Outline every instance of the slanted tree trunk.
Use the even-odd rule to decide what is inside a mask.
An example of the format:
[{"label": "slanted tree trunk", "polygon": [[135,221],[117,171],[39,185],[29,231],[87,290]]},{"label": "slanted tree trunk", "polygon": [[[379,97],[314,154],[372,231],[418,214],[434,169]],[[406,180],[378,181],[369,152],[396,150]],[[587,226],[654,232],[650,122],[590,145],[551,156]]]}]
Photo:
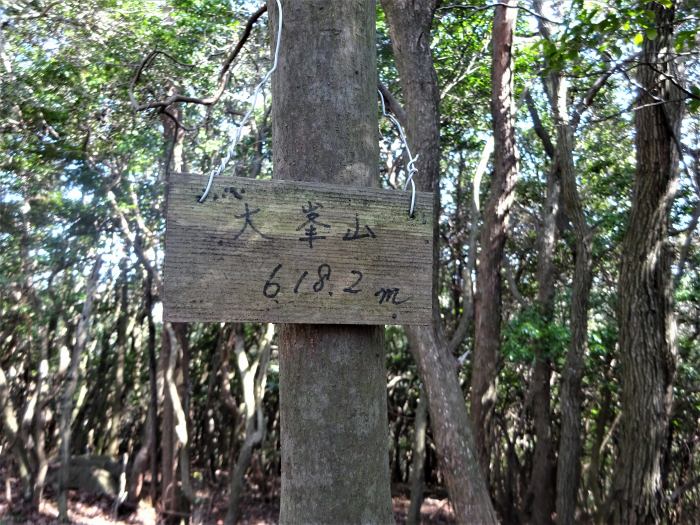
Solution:
[{"label": "slanted tree trunk", "polygon": [[[493,47],[491,108],[494,134],[494,169],[490,187],[490,194],[484,212],[484,223],[481,231],[479,260],[475,301],[475,336],[471,383],[471,414],[475,429],[475,438],[478,456],[483,470],[488,478],[492,432],[492,414],[496,400],[501,328],[501,269],[510,211],[514,198],[514,191],[518,170],[518,157],[515,140],[515,113],[513,55],[513,39],[517,10],[500,5],[495,8],[492,42]],[[507,5],[516,6],[515,0],[507,0]]]},{"label": "slanted tree trunk", "polygon": [[[281,447],[282,455],[281,524],[314,523],[390,523],[392,519],[388,457],[388,429],[383,328],[365,326],[284,325],[279,330]],[[273,159],[275,178],[367,186],[378,185],[378,130],[376,92],[375,3],[371,0],[347,2],[298,2],[286,4],[279,67],[272,82]],[[276,2],[270,0],[271,27],[275,29],[277,18]]]},{"label": "slanted tree trunk", "polygon": [[159,367],[162,372],[164,390],[161,425],[160,439],[161,453],[161,485],[160,502],[165,514],[164,523],[173,523],[177,517],[175,513],[179,512],[177,492],[177,457],[174,416],[174,412],[167,394],[168,382],[174,382],[176,354],[171,365],[170,353],[176,353],[171,340],[165,327],[161,330],[161,345],[159,359]]},{"label": "slanted tree trunk", "polygon": [[675,2],[668,9],[657,2],[649,2],[646,7],[655,14],[657,36],[653,39],[645,38],[637,74],[641,91],[635,116],[636,142],[636,171],[629,225],[624,238],[619,283],[619,342],[622,373],[622,405],[620,454],[615,467],[610,518],[615,523],[638,524],[659,523],[663,515],[663,496],[661,474],[661,459],[666,448],[669,417],[672,404],[672,384],[676,367],[675,322],[672,304],[671,254],[668,236],[669,214],[678,181],[678,143],[682,106],[679,90],[670,79],[677,77],[673,54],[673,30]]},{"label": "slanted tree trunk", "polygon": [[76,337],[71,356],[69,367],[66,373],[60,405],[60,466],[58,474],[58,495],[59,517],[61,521],[68,522],[67,493],[67,486],[70,475],[70,457],[71,423],[73,408],[73,399],[78,382],[79,364],[81,355],[88,341],[92,309],[96,291],[100,268],[102,263],[101,257],[98,255],[86,285],[86,295],[76,332]]},{"label": "slanted tree trunk", "polygon": [[178,377],[177,392],[179,396],[180,404],[180,415],[182,419],[181,423],[185,431],[184,439],[180,439],[179,460],[179,469],[182,492],[186,499],[186,506],[187,512],[190,512],[195,497],[191,482],[190,453],[189,454],[192,432],[191,424],[190,379],[190,349],[185,330],[183,330],[180,340],[179,350],[180,360],[180,373]]},{"label": "slanted tree trunk", "polygon": [[[406,327],[410,348],[426,392],[431,425],[441,467],[458,523],[497,523],[496,516],[474,452],[472,429],[463,393],[457,375],[457,361],[452,354],[466,332],[471,317],[467,313],[449,342],[443,337],[440,316],[434,299],[434,325],[430,327]],[[435,1],[414,3],[403,0],[381,0],[388,19],[394,55],[401,80],[405,100],[406,130],[413,153],[419,155],[416,183],[420,190],[435,192],[435,237],[434,267],[436,271],[439,258],[437,228],[440,205],[439,190],[440,157],[439,140],[439,91],[430,46],[430,30],[436,5]],[[432,286],[437,290],[437,272]]]},{"label": "slanted tree trunk", "polygon": [[[582,115],[609,78],[611,71],[606,71],[593,82],[571,115],[567,79],[561,71],[554,69],[549,74],[545,87],[551,104],[556,130],[554,153],[555,166],[560,176],[561,190],[566,217],[570,223],[573,231],[572,253],[575,264],[572,280],[570,315],[571,338],[562,375],[562,382],[560,398],[561,414],[561,425],[556,480],[556,502],[557,522],[565,524],[574,523],[577,497],[581,474],[582,441],[581,436],[581,409],[583,400],[582,383],[584,368],[584,358],[587,350],[589,298],[592,280],[592,233],[587,224],[583,205],[578,190],[574,160],[574,134]],[[533,518],[538,523],[551,523],[551,514],[543,513],[543,505],[549,512],[551,501],[544,492],[547,488],[544,467],[536,464],[533,471],[539,476],[531,481],[539,498],[540,504],[535,503]],[[541,37],[551,40],[552,26],[546,19],[538,18]],[[536,413],[536,428],[545,430],[543,406]],[[543,461],[540,443],[541,430],[538,430],[537,455],[536,461]],[[542,1],[533,0],[533,7],[538,12],[542,12]],[[551,140],[543,140],[546,152],[552,149]],[[544,438],[543,443],[551,447],[551,442]],[[541,276],[540,287],[545,283]],[[539,371],[536,365],[535,374]]]}]

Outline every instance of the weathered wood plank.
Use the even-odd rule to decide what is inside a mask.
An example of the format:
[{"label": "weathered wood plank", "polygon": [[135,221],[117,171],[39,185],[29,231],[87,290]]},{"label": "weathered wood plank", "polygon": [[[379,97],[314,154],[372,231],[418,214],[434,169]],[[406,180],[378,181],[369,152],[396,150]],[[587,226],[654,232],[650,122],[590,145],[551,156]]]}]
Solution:
[{"label": "weathered wood plank", "polygon": [[164,315],[166,320],[183,322],[250,321],[285,323],[357,324],[430,324],[432,312],[432,194],[418,193],[414,218],[407,217],[410,194],[399,191],[274,180],[264,181],[222,176],[216,179],[207,201],[199,204],[204,178],[200,175],[174,174],[169,185],[164,272]]}]

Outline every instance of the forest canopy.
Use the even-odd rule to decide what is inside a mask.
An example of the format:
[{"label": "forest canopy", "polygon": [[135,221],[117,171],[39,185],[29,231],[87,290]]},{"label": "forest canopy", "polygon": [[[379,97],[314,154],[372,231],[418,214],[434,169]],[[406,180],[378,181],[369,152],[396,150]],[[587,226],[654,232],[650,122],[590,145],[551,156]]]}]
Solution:
[{"label": "forest canopy", "polygon": [[[362,45],[361,36],[345,41],[350,24],[366,24],[370,76],[350,75],[347,92],[372,91],[372,107],[357,108],[377,130],[372,180],[353,182],[402,192],[412,166],[396,124],[401,126],[415,163],[418,189],[436,193],[433,328],[387,326],[379,330],[384,359],[378,365],[381,438],[397,521],[423,522],[582,523],[692,523],[700,520],[700,4],[695,0],[632,1],[534,0],[461,3],[393,0],[294,4],[286,0],[278,68],[253,102],[250,96],[272,66],[278,3],[228,0],[2,0],[0,9],[0,476],[6,488],[0,499],[0,520],[80,519],[78,503],[96,493],[109,520],[135,514],[144,522],[277,522],[280,504],[287,523],[295,522],[285,504],[285,442],[284,353],[301,329],[263,323],[170,323],[162,316],[166,189],[172,173],[201,173],[203,186],[240,132],[240,138],[222,174],[265,180],[279,178],[278,156],[294,149],[278,143],[285,120],[279,89],[306,91],[286,65],[307,59],[309,82],[332,84],[345,57],[331,50]],[[331,136],[353,125],[333,112],[340,97],[313,92],[322,133]],[[324,23],[302,31],[307,10]]]}]

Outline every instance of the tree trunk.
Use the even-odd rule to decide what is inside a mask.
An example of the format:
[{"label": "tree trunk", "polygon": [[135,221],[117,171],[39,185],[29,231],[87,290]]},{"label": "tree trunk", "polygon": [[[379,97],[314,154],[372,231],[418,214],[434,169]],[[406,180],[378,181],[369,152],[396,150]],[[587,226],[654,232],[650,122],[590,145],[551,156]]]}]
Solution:
[{"label": "tree trunk", "polygon": [[180,440],[179,463],[179,469],[182,492],[186,499],[183,503],[183,507],[187,513],[190,513],[195,497],[191,481],[190,449],[190,445],[192,437],[190,387],[191,382],[190,377],[190,352],[189,343],[186,336],[186,330],[182,330],[179,342],[180,367],[180,372],[178,376],[177,391],[180,402],[179,414],[182,419],[180,423],[184,431]]},{"label": "tree trunk", "polygon": [[[475,301],[475,337],[471,384],[471,414],[475,427],[475,438],[478,457],[488,478],[492,432],[492,414],[496,400],[501,326],[501,266],[507,233],[509,213],[514,199],[514,190],[518,169],[518,158],[515,140],[515,103],[513,89],[513,58],[512,47],[517,9],[497,5],[495,9],[493,29],[492,91],[491,106],[494,135],[494,170],[490,188],[490,195],[484,211],[484,222],[481,237]],[[516,6],[515,0],[507,0],[507,5]]]},{"label": "tree trunk", "polygon": [[251,364],[246,353],[242,334],[236,334],[236,343],[234,349],[236,356],[237,369],[243,389],[243,396],[245,404],[245,432],[244,441],[237,458],[230,471],[230,490],[227,514],[225,520],[225,525],[235,525],[238,517],[238,506],[244,487],[244,477],[252,458],[254,448],[263,441],[265,432],[265,421],[262,404],[270,358],[271,347],[274,334],[274,325],[268,324],[259,346],[257,359]]},{"label": "tree trunk", "polygon": [[148,467],[148,463],[150,456],[151,443],[154,438],[152,434],[152,420],[154,416],[149,402],[146,419],[143,431],[143,441],[139,449],[134,456],[133,464],[130,473],[126,500],[125,503],[129,508],[135,509],[141,497],[144,478],[144,474]]},{"label": "tree trunk", "polygon": [[24,498],[27,499],[31,494],[31,475],[30,477],[31,466],[27,451],[21,439],[19,439],[19,426],[14,405],[11,398],[10,390],[4,370],[0,366],[0,406],[2,406],[2,429],[5,439],[12,444],[12,450],[18,466],[22,483]]},{"label": "tree trunk", "polygon": [[[475,456],[472,429],[463,393],[457,375],[457,362],[451,354],[461,339],[458,333],[448,344],[443,335],[437,302],[434,298],[434,327],[406,327],[411,350],[426,392],[430,419],[441,468],[456,516],[459,523],[497,523],[495,512]],[[400,76],[405,99],[406,129],[408,140],[414,153],[419,154],[416,184],[420,190],[435,192],[434,270],[438,271],[439,247],[437,231],[440,206],[439,184],[440,164],[439,133],[439,92],[430,47],[430,32],[436,1],[411,3],[404,0],[381,0],[387,16],[397,68]],[[434,273],[434,292],[437,292],[437,273]]]},{"label": "tree trunk", "polygon": [[561,413],[561,424],[557,473],[557,486],[556,507],[558,523],[568,525],[574,523],[577,495],[581,473],[582,432],[581,421],[582,392],[581,387],[585,364],[584,359],[587,347],[588,327],[588,310],[591,282],[591,237],[578,191],[573,157],[574,145],[574,131],[569,122],[567,98],[567,81],[560,73],[553,73],[552,78],[554,111],[557,128],[556,154],[562,181],[562,191],[567,215],[573,226],[574,240],[574,269],[572,280],[570,315],[571,340],[562,375],[562,383],[560,399]]},{"label": "tree trunk", "polygon": [[[160,444],[161,448],[161,487],[160,502],[164,513],[165,523],[172,523],[174,517],[173,513],[178,512],[177,495],[177,456],[175,432],[174,412],[166,391],[163,401]],[[161,350],[159,367],[163,372],[165,387],[167,391],[168,376],[172,378],[175,372],[175,366],[170,364],[170,354],[177,352],[164,326],[161,332]]]},{"label": "tree trunk", "polygon": [[[546,525],[552,523],[555,506],[555,475],[555,445],[552,433],[551,414],[551,392],[550,385],[552,370],[551,359],[549,355],[548,341],[540,339],[534,345],[535,360],[530,388],[532,403],[535,439],[531,473],[525,504],[525,510],[531,517],[533,525]],[[527,93],[524,98],[527,104],[536,134],[541,140],[545,153],[551,162],[546,177],[546,194],[542,212],[542,220],[538,232],[537,286],[537,308],[543,325],[549,324],[554,319],[555,273],[554,257],[558,236],[558,223],[560,216],[560,198],[561,188],[559,167],[555,157],[555,149],[548,132],[542,123],[531,95]],[[533,0],[533,8],[541,13],[541,2]]]},{"label": "tree trunk", "polygon": [[637,74],[642,91],[635,116],[636,142],[636,171],[629,225],[623,241],[619,286],[619,341],[622,370],[622,408],[620,453],[615,468],[610,517],[614,522],[632,524],[660,522],[663,514],[663,497],[661,475],[661,459],[665,449],[672,398],[672,384],[676,367],[675,322],[672,305],[671,254],[668,236],[669,214],[678,181],[678,143],[682,106],[679,90],[670,79],[677,78],[673,54],[673,27],[675,7],[667,8],[656,2],[649,2],[647,8],[655,13],[657,34],[655,39],[645,38]]},{"label": "tree trunk", "polygon": [[181,447],[185,446],[188,440],[187,419],[178,390],[178,385],[182,380],[178,378],[181,364],[178,366],[181,357],[183,344],[186,339],[187,323],[164,323],[162,338],[162,365],[164,385],[164,399],[162,429],[162,459],[161,474],[162,478],[161,499],[166,522],[178,522],[185,511],[185,502],[181,496],[189,494],[188,478],[181,484],[178,479],[178,473],[182,467],[180,460]]},{"label": "tree trunk", "polygon": [[[187,363],[184,347],[188,325],[184,323],[164,323],[161,340],[162,350],[161,363],[163,372],[165,391],[162,422],[162,463],[161,467],[162,485],[162,506],[166,522],[178,522],[185,509],[185,503],[181,495],[189,495],[189,465],[179,460],[188,461],[188,455],[183,449],[187,444],[188,415],[182,407],[183,396],[178,392],[178,388],[188,375],[182,370]],[[175,105],[168,107],[168,113],[163,113],[161,118],[166,154],[164,163],[166,185],[171,171],[182,172],[185,168],[183,154],[184,131],[178,122],[182,117],[182,110],[180,106]],[[167,92],[171,95],[177,93],[177,87],[171,86]],[[178,483],[178,472],[182,472],[182,483]],[[188,385],[184,385],[184,390],[189,389]]]},{"label": "tree trunk", "polygon": [[[282,483],[280,522],[284,524],[309,523],[391,523],[392,517],[388,460],[388,431],[383,328],[362,326],[282,325],[279,334]],[[368,0],[352,2],[297,2],[285,11],[279,68],[273,78],[273,157],[275,178],[367,186],[378,184],[378,132],[376,94],[375,2]],[[273,29],[277,19],[276,2],[268,2]]]},{"label": "tree trunk", "polygon": [[158,466],[157,449],[160,437],[158,423],[158,397],[157,374],[156,341],[156,329],[152,313],[152,306],[153,302],[151,277],[147,276],[145,284],[145,301],[144,305],[147,313],[146,317],[148,325],[148,347],[149,391],[150,395],[149,404],[150,421],[147,421],[149,435],[147,439],[149,455],[151,480],[149,490],[151,500],[151,504],[155,506],[158,492]]},{"label": "tree trunk", "polygon": [[118,456],[119,446],[119,433],[122,417],[122,397],[124,385],[124,374],[127,349],[127,340],[129,324],[128,297],[128,282],[127,259],[122,259],[119,264],[121,270],[121,274],[116,287],[119,313],[116,325],[117,338],[115,346],[117,353],[115,367],[113,389],[111,396],[109,426],[106,447],[106,454],[113,457]]},{"label": "tree trunk", "polygon": [[58,474],[58,497],[59,517],[61,521],[68,522],[67,493],[67,485],[70,474],[70,460],[71,420],[74,394],[77,388],[80,357],[88,341],[92,309],[96,291],[100,268],[102,263],[101,257],[98,255],[86,285],[86,295],[76,333],[76,338],[66,376],[60,404],[60,466]]},{"label": "tree trunk", "polygon": [[441,472],[445,480],[458,523],[463,524],[494,524],[498,522],[475,452],[471,423],[466,407],[465,399],[457,375],[457,361],[449,352],[447,344],[438,342],[438,337],[432,330],[421,327],[406,327],[409,343],[427,394],[431,426],[436,444]]},{"label": "tree trunk", "polygon": [[415,411],[414,438],[413,451],[411,464],[410,479],[411,492],[410,495],[410,505],[407,515],[407,525],[419,525],[421,522],[421,510],[424,494],[424,466],[426,457],[426,453],[427,409],[427,402],[424,388],[421,388],[417,405]]},{"label": "tree trunk", "polygon": [[[555,462],[550,409],[551,393],[550,388],[551,364],[546,341],[538,341],[534,347],[535,361],[531,386],[535,433],[535,440],[532,471],[530,482],[530,491],[532,495],[532,520],[534,525],[544,525],[552,523],[552,516],[555,509]],[[542,323],[546,324],[552,322],[554,315],[554,278],[555,274],[554,255],[557,239],[557,216],[559,212],[560,187],[558,168],[555,163],[550,167],[547,177],[547,190],[538,242],[539,247],[537,272],[538,288],[537,304]]]}]

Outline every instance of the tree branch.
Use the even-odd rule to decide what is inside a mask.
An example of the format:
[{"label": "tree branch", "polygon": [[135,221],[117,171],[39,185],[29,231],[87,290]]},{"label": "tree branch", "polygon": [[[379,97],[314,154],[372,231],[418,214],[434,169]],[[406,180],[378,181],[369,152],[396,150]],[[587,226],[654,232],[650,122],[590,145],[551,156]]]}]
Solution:
[{"label": "tree branch", "polygon": [[570,124],[575,131],[580,123],[580,120],[583,114],[591,105],[595,97],[605,85],[607,81],[617,69],[613,68],[602,73],[594,82],[586,92],[584,96],[574,108],[574,114],[571,119]]},{"label": "tree branch", "polygon": [[378,82],[378,88],[384,98],[387,112],[394,114],[402,126],[406,128],[406,113],[402,106],[388,89],[387,87],[380,82]]},{"label": "tree branch", "polygon": [[565,22],[549,18],[521,5],[514,5],[501,2],[496,2],[485,6],[481,6],[462,4],[454,4],[438,8],[438,10],[465,9],[477,12],[486,10],[497,7],[503,7],[507,8],[520,9],[539,19],[552,24],[563,25]]},{"label": "tree branch", "polygon": [[692,479],[676,489],[669,498],[670,503],[676,503],[683,495],[686,491],[693,489],[696,485],[700,484],[700,476],[696,476],[696,477]]},{"label": "tree branch", "polygon": [[533,99],[529,91],[525,96],[525,100],[532,122],[533,120],[534,131],[541,140],[545,153],[550,159],[554,159],[555,155],[555,149],[548,131],[544,127],[541,120]]},{"label": "tree branch", "polygon": [[162,109],[176,103],[189,103],[209,106],[217,103],[223,94],[231,73],[231,65],[247,41],[257,20],[267,11],[267,6],[263,5],[251,15],[238,42],[231,49],[223,63],[219,73],[217,87],[212,95],[205,97],[195,97],[175,94],[162,100],[138,105],[134,92],[135,86],[145,70],[149,67],[156,55],[161,54],[165,55],[180,65],[191,66],[178,61],[166,53],[158,50],[151,51],[142,61],[130,83],[129,94],[132,108],[136,111],[143,111],[151,109]]}]

